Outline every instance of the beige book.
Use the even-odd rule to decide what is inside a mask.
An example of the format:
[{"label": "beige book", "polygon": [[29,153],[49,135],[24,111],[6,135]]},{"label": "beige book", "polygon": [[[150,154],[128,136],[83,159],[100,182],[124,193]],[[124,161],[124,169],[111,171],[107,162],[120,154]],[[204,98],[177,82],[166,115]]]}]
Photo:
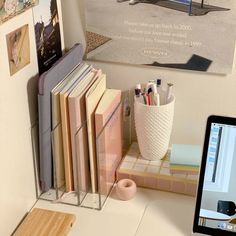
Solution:
[{"label": "beige book", "polygon": [[94,82],[101,74],[101,70],[97,70],[93,69],[73,90],[68,97],[69,107],[70,128],[71,136],[72,161],[73,165],[73,170],[74,186],[76,191],[78,185],[80,190],[80,191],[89,192],[90,182],[89,161],[88,140],[86,122],[86,114],[85,99],[85,95],[87,91]]},{"label": "beige book", "polygon": [[[64,159],[63,148],[62,133],[61,118],[60,97],[59,95],[61,90],[62,90],[69,81],[73,78],[75,74],[73,73],[69,75],[56,86],[51,92],[51,96],[52,116],[52,142],[53,160],[56,170],[55,169],[56,174],[54,177],[54,188],[60,188],[65,185],[65,176]],[[77,67],[80,71],[81,66]]]},{"label": "beige book", "polygon": [[65,175],[66,188],[66,192],[69,192],[74,190],[73,176],[73,167],[72,158],[70,132],[69,110],[68,105],[68,97],[70,93],[83,78],[91,71],[92,67],[86,64],[84,64],[84,66],[78,71],[72,75],[71,74],[72,79],[67,83],[61,91],[59,96],[60,96],[61,119],[62,130],[63,150],[64,157]]},{"label": "beige book", "polygon": [[64,157],[63,148],[62,131],[61,118],[60,97],[60,93],[65,86],[70,82],[83,67],[83,64],[81,64],[71,73],[55,87],[53,89],[51,92],[51,96],[52,116],[52,144],[53,158],[53,162],[55,170],[54,181],[54,188],[60,188],[65,185],[65,174]]},{"label": "beige book", "polygon": [[56,178],[54,175],[54,187],[60,188],[61,187],[65,184],[64,161],[63,150],[62,135],[61,122],[60,105],[59,96],[59,92],[55,90],[52,90],[51,94],[52,110],[52,128],[53,126],[52,135],[52,147],[54,164],[56,169]]},{"label": "beige book", "polygon": [[97,168],[96,151],[96,147],[95,126],[95,111],[98,104],[106,88],[106,75],[102,74],[94,83],[90,88],[86,94],[86,105],[87,125],[88,134],[89,154],[90,168],[91,182],[92,192],[96,192],[97,190]]}]

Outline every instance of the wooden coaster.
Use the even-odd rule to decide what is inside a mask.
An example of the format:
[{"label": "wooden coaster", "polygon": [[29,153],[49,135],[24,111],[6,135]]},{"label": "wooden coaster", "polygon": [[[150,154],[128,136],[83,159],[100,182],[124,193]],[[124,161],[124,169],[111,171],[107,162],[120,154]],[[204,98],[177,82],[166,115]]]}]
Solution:
[{"label": "wooden coaster", "polygon": [[63,236],[67,235],[69,231],[75,220],[75,215],[61,212],[46,210],[44,209],[34,208],[27,216],[20,225],[19,227],[13,235],[16,236],[50,236]]}]

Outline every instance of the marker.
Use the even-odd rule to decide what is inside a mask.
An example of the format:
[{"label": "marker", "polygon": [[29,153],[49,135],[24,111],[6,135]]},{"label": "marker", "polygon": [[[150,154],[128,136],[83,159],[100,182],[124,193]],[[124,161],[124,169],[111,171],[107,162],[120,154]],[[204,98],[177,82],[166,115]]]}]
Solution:
[{"label": "marker", "polygon": [[157,87],[161,87],[161,79],[157,79],[156,82]]},{"label": "marker", "polygon": [[136,84],[135,90],[135,94],[137,97],[138,93],[140,96],[141,92],[141,84]]},{"label": "marker", "polygon": [[154,83],[152,87],[153,95],[153,105],[160,106],[160,96],[158,92],[157,93],[157,88],[155,84]]},{"label": "marker", "polygon": [[166,103],[167,104],[168,103],[170,98],[171,98],[172,95],[173,85],[172,83],[167,83],[168,86],[167,90]]},{"label": "marker", "polygon": [[149,105],[148,95],[146,93],[142,93],[143,98],[144,102],[145,105]]},{"label": "marker", "polygon": [[141,91],[140,89],[135,88],[135,95],[136,97],[140,97]]}]

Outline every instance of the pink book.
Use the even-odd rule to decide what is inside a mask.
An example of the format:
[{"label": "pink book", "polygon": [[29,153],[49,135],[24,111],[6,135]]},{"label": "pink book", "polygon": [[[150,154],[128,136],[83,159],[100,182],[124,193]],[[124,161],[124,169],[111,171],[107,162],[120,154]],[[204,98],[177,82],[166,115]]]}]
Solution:
[{"label": "pink book", "polygon": [[122,156],[122,115],[120,101],[121,103],[121,91],[113,89],[107,89],[101,99],[97,108],[95,112],[95,120],[96,140],[96,144],[99,174],[98,178],[100,183],[99,187],[102,194],[108,194],[112,187],[115,180],[115,176],[116,170],[121,160]]},{"label": "pink book", "polygon": [[93,83],[101,74],[101,70],[97,70],[93,69],[75,88],[71,93],[68,100],[69,102],[70,131],[71,135],[72,163],[73,161],[73,178],[76,191],[79,184],[80,191],[88,192],[90,187],[89,157],[88,146],[87,128],[85,124],[86,120],[85,95],[87,91]]}]

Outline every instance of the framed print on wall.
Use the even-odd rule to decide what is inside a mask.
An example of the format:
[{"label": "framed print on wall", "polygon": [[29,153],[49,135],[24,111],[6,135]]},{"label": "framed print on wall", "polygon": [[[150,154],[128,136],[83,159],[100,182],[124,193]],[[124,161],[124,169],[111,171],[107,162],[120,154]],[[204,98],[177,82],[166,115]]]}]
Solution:
[{"label": "framed print on wall", "polygon": [[63,33],[60,29],[60,24],[57,0],[41,0],[37,6],[33,10],[35,30],[36,43],[37,49],[37,56],[38,60],[39,74],[41,74],[50,68],[62,55],[62,42],[61,37]]},{"label": "framed print on wall", "polygon": [[6,37],[8,54],[8,59],[9,63],[10,73],[11,76],[15,74],[15,73],[23,68],[28,64],[30,63],[30,53],[29,32],[29,25],[25,25],[21,27],[8,34]]},{"label": "framed print on wall", "polygon": [[36,5],[37,5],[39,0],[0,0],[0,24],[8,20],[30,8]]},{"label": "framed print on wall", "polygon": [[236,33],[236,0],[98,0],[86,0],[86,25],[87,47],[87,59],[108,62],[125,63],[137,65],[145,65],[154,67],[171,68],[225,74],[231,73],[233,64]]}]

